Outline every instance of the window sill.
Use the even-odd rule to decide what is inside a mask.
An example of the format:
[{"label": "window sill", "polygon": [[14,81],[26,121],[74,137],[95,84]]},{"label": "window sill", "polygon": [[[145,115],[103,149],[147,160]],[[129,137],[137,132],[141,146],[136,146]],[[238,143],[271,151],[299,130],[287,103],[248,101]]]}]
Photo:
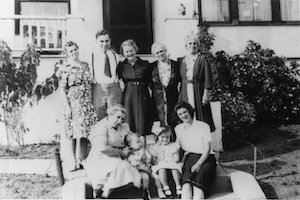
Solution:
[{"label": "window sill", "polygon": [[299,26],[300,24],[300,22],[296,21],[298,22],[294,21],[296,22],[283,22],[279,23],[267,22],[206,22],[212,27],[216,27],[221,26],[219,27],[226,26]]},{"label": "window sill", "polygon": [[174,16],[166,17],[164,20],[164,22],[166,22],[170,20],[197,20],[198,22],[199,18],[196,16],[197,17],[189,16],[183,16],[177,15],[179,16]]}]

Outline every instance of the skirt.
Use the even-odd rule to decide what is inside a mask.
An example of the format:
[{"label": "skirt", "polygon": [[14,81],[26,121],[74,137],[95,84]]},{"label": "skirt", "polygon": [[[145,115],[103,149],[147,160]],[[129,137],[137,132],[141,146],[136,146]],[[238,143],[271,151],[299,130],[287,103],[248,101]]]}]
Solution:
[{"label": "skirt", "polygon": [[188,153],[186,157],[183,167],[182,184],[189,183],[196,187],[200,188],[204,193],[205,197],[209,196],[210,188],[215,178],[216,174],[216,160],[213,154],[210,154],[209,156],[202,165],[200,169],[197,173],[192,173],[191,171],[191,167],[198,161],[201,156],[201,154],[192,153]]}]

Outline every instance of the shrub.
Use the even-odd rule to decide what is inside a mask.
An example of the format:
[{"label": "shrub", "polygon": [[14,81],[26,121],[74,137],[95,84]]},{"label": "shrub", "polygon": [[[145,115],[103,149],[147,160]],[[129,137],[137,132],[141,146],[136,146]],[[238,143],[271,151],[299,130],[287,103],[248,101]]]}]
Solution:
[{"label": "shrub", "polygon": [[231,57],[222,52],[218,52],[215,59],[218,66],[222,65],[219,70],[218,80],[219,84],[218,84],[223,90],[227,89],[232,92],[242,92],[245,96],[246,100],[254,105],[257,115],[257,122],[260,124],[275,124],[298,123],[300,122],[300,114],[299,110],[300,106],[299,96],[300,92],[300,86],[299,81],[294,77],[299,76],[299,67],[294,62],[291,67],[287,67],[285,58],[277,56],[273,50],[269,49],[263,49],[257,42],[249,41],[245,51],[242,53]]},{"label": "shrub", "polygon": [[39,53],[37,53],[35,45],[29,45],[25,52],[21,56],[21,62],[19,67],[17,68],[11,56],[11,50],[8,46],[4,41],[0,40],[0,81],[1,85],[0,90],[0,121],[4,122],[6,126],[7,130],[7,137],[9,145],[11,140],[15,140],[19,145],[22,143],[22,137],[27,131],[22,120],[23,107],[33,94],[33,89],[36,81],[37,73],[37,67],[39,64]]},{"label": "shrub", "polygon": [[222,115],[223,135],[223,144],[225,149],[231,149],[244,143],[245,140],[250,140],[253,136],[249,134],[251,129],[255,124],[255,119],[256,115],[255,110],[253,104],[247,102],[243,93],[232,90],[232,86],[233,78],[231,75],[231,71],[230,62],[231,57],[227,55],[224,51],[218,52],[216,56],[213,56],[210,51],[212,45],[213,45],[215,36],[211,33],[209,33],[209,27],[206,22],[202,22],[198,29],[198,34],[201,45],[200,48],[200,53],[204,54],[210,59],[212,64],[213,78],[213,88],[211,92],[212,100],[221,102]]}]

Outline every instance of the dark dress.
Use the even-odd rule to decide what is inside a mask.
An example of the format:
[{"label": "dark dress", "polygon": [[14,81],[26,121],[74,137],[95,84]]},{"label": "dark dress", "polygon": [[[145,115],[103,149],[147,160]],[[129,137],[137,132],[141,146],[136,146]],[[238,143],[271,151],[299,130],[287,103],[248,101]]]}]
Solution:
[{"label": "dark dress", "polygon": [[215,131],[215,127],[212,116],[210,104],[202,105],[202,98],[204,89],[210,89],[212,86],[212,75],[211,66],[207,58],[203,55],[199,55],[196,60],[194,65],[193,74],[193,80],[187,80],[186,71],[187,71],[186,66],[186,57],[179,58],[178,60],[180,67],[180,73],[182,81],[178,101],[183,101],[188,102],[187,87],[188,82],[193,84],[195,108],[196,119],[208,123],[212,132]]},{"label": "dark dress", "polygon": [[123,80],[125,87],[123,93],[122,102],[127,112],[126,121],[129,124],[131,131],[135,132],[141,135],[145,135],[150,134],[150,130],[152,123],[153,110],[149,92],[149,84],[151,79],[151,75],[152,71],[149,62],[138,58],[135,64],[133,65],[130,64],[127,59],[120,63],[117,68],[117,72],[119,79]]},{"label": "dark dress", "polygon": [[151,63],[151,65],[153,69],[152,76],[152,80],[151,87],[153,94],[154,105],[156,109],[156,119],[161,122],[162,125],[166,125],[166,122],[173,129],[176,125],[175,121],[173,117],[174,108],[178,100],[178,88],[177,88],[180,81],[179,67],[178,63],[170,59],[171,63],[171,75],[169,83],[166,87],[161,83],[159,75],[158,65],[158,61]]}]

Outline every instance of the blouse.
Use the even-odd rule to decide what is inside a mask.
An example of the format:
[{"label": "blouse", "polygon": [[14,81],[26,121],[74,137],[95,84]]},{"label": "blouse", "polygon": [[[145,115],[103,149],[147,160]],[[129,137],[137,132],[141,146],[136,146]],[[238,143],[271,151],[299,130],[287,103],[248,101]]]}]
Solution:
[{"label": "blouse", "polygon": [[[182,123],[178,125],[175,127],[175,131],[177,139],[177,141],[185,152],[192,153],[202,154],[205,153],[205,145],[209,142],[211,142],[211,137],[210,128],[208,124],[204,122],[196,120],[193,120],[193,121],[192,125],[188,128],[187,129],[183,123]],[[215,153],[211,150],[210,154],[214,154]]]},{"label": "blouse", "polygon": [[103,150],[107,147],[105,146],[110,146],[116,148],[120,148],[125,147],[124,140],[125,136],[130,132],[129,124],[125,123],[119,125],[115,128],[110,125],[107,119],[108,118],[104,118],[95,125],[92,127],[91,132],[89,139],[90,140],[92,144],[90,145],[99,147],[96,149],[101,150],[101,148]]},{"label": "blouse", "polygon": [[171,75],[171,63],[158,62],[158,68],[160,80],[163,86],[166,87],[167,87],[170,81]]}]

